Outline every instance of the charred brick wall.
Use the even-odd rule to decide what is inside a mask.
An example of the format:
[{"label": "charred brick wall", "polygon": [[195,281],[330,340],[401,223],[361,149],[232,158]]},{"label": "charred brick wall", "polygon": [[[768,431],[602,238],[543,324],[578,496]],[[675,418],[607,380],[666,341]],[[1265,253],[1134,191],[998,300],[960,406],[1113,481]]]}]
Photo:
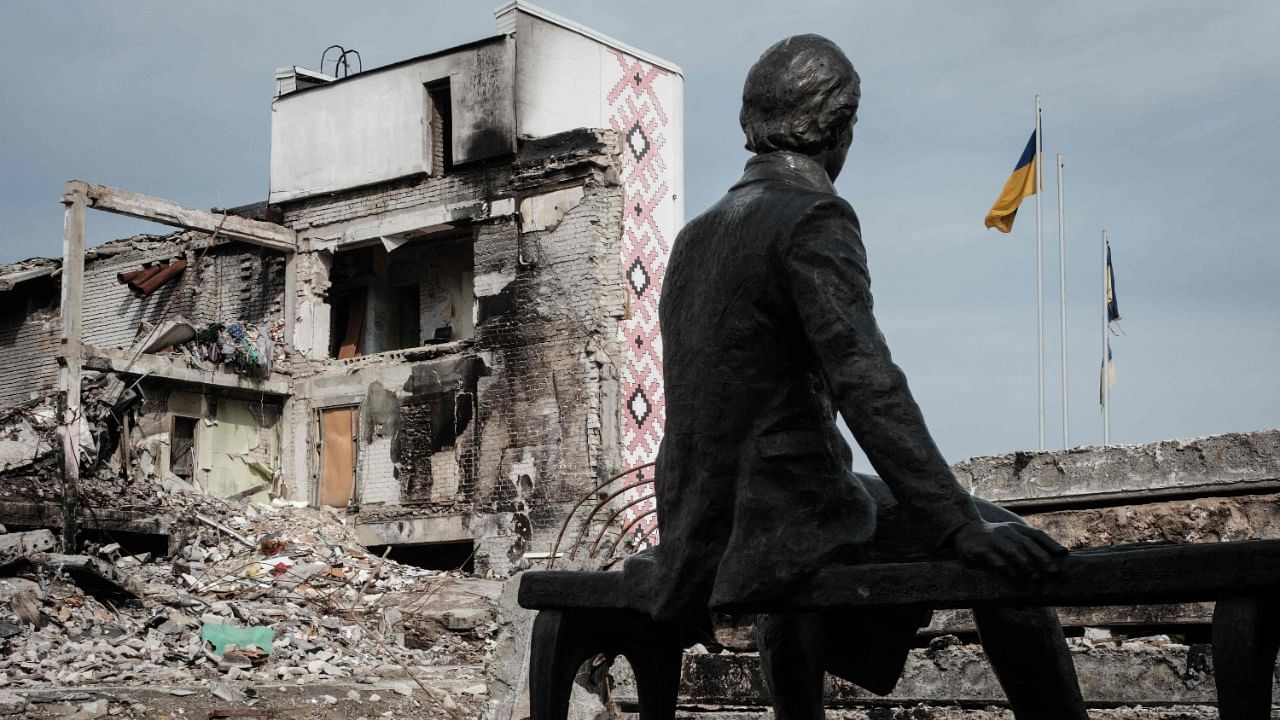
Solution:
[{"label": "charred brick wall", "polygon": [[[467,342],[322,363],[303,392],[311,406],[354,396],[362,403],[362,518],[369,519],[462,513],[476,519],[479,569],[501,573],[519,564],[524,549],[545,543],[558,526],[566,506],[622,465],[618,393],[622,353],[619,325],[626,311],[621,261],[622,203],[616,140],[612,133],[579,131],[575,136],[537,146],[503,167],[471,168],[458,177],[430,178],[353,192],[326,205],[313,199],[284,213],[298,223],[340,222],[365,214],[417,207],[413,203],[463,204],[480,199],[520,211],[483,217],[466,224],[473,237],[476,336]],[[372,403],[374,384],[395,390],[394,411],[382,400]],[[387,469],[394,473],[397,492],[388,492]],[[311,226],[318,238],[326,235],[324,224]],[[390,453],[391,464],[373,456]]]},{"label": "charred brick wall", "polygon": [[465,167],[442,177],[415,176],[395,181],[290,203],[284,207],[284,224],[300,231],[392,211],[424,206],[479,202],[510,196],[510,162],[495,161]]}]

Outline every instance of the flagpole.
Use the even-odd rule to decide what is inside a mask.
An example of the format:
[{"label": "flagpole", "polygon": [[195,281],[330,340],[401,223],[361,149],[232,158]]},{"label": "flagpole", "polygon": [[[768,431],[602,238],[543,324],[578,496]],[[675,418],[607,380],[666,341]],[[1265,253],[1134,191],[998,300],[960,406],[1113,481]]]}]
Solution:
[{"label": "flagpole", "polygon": [[1035,97],[1036,171],[1036,278],[1037,302],[1038,402],[1038,450],[1045,450],[1045,407],[1044,362],[1043,293],[1043,272],[1042,207],[1041,198],[1043,186],[1043,156],[1041,126],[1041,108],[1040,97],[1037,93]]},{"label": "flagpole", "polygon": [[1109,431],[1110,427],[1109,418],[1109,340],[1108,336],[1109,328],[1109,315],[1107,289],[1107,258],[1109,243],[1108,230],[1102,229],[1102,246],[1101,250],[1102,278],[1102,371],[1100,375],[1100,382],[1102,390],[1103,431],[1103,447],[1109,446]]},{"label": "flagpole", "polygon": [[1070,447],[1069,436],[1068,376],[1067,367],[1067,304],[1066,296],[1065,227],[1063,177],[1063,156],[1059,152],[1056,156],[1057,162],[1057,188],[1059,237],[1060,315],[1061,381],[1062,432],[1064,450]]}]

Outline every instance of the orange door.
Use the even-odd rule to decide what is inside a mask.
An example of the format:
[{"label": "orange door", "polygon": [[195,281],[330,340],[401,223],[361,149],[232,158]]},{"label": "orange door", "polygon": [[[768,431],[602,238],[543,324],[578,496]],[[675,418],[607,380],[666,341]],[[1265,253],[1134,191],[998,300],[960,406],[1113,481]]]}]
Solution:
[{"label": "orange door", "polygon": [[355,486],[355,446],[354,439],[358,414],[355,408],[346,407],[321,410],[320,418],[321,434],[321,477],[319,499],[321,505],[345,508],[353,497]]}]

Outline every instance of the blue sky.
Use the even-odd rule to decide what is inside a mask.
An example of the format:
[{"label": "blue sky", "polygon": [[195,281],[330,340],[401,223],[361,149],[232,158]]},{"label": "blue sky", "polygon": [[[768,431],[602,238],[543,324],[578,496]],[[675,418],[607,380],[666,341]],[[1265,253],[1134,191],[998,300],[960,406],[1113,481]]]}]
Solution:
[{"label": "blue sky", "polygon": [[[1112,440],[1124,444],[1280,426],[1280,175],[1275,130],[1280,104],[1280,3],[1163,1],[1050,3],[798,2],[786,3],[542,1],[546,8],[680,64],[685,72],[686,209],[693,216],[735,180],[746,157],[736,119],[743,76],[762,50],[788,33],[824,33],[843,47],[863,77],[862,109],[850,162],[837,185],[861,217],[880,323],[949,459],[1036,447],[1034,211],[1027,201],[1010,236],[983,229],[982,218],[1011,170],[1032,127],[1034,94],[1043,96],[1046,153],[1063,152],[1066,168],[1069,389],[1071,444],[1096,444],[1102,439],[1097,389],[1100,348],[1098,233],[1110,229],[1124,334],[1113,339],[1119,381],[1113,393]],[[285,65],[316,66],[326,45],[358,48],[368,68],[494,34],[492,6],[471,2],[328,3],[0,2],[7,71],[0,92],[0,262],[60,253],[62,183],[72,177],[167,197],[195,207],[236,205],[266,198],[273,69]],[[1056,188],[1048,165],[1044,202],[1048,447],[1061,447]],[[96,213],[89,217],[91,243],[152,227]]]}]

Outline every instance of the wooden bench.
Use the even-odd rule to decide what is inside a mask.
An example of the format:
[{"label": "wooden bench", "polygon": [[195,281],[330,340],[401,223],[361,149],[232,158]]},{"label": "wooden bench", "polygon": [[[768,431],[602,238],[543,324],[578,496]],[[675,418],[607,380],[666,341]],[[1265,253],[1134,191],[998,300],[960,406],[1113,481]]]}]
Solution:
[{"label": "wooden bench", "polygon": [[[825,569],[785,607],[737,607],[724,610],[747,613],[816,610],[833,611],[880,606],[948,608],[1121,605],[1216,601],[1211,634],[1220,717],[1224,720],[1266,720],[1270,718],[1272,673],[1280,643],[1280,620],[1276,602],[1280,595],[1280,540],[1256,540],[1226,543],[1177,545],[1137,545],[1076,551],[1062,560],[1059,572],[1033,584],[1022,585],[954,561],[838,566]],[[518,604],[537,611],[530,647],[531,720],[565,720],[574,677],[582,663],[599,653],[626,656],[636,677],[641,720],[670,720],[675,714],[684,639],[676,628],[654,623],[635,603],[619,572],[529,571],[522,576]]]}]

